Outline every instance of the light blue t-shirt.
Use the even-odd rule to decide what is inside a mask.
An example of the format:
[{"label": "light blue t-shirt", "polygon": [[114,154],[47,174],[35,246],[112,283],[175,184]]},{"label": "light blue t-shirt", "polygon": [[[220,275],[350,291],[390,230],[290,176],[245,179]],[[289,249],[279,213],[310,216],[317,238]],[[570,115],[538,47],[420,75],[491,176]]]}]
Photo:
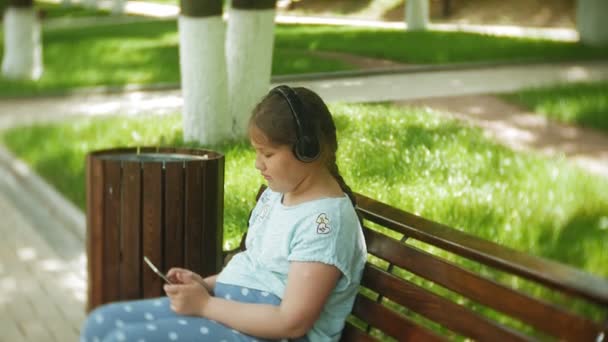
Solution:
[{"label": "light blue t-shirt", "polygon": [[290,261],[311,262],[319,262],[335,266],[341,271],[342,275],[327,301],[319,318],[307,335],[309,341],[338,341],[346,318],[350,312],[358,289],[367,255],[364,237],[355,211],[348,197],[319,199],[292,206],[283,206],[282,195],[267,188],[260,198],[251,215],[246,240],[246,251],[236,254],[218,276],[217,281],[226,284],[232,284],[269,292],[283,299],[287,281]]}]

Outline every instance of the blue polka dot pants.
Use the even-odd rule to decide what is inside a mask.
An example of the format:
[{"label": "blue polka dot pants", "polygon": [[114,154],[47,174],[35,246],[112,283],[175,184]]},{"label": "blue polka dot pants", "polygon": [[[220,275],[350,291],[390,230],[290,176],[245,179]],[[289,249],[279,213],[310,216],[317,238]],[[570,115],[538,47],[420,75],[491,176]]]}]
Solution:
[{"label": "blue polka dot pants", "polygon": [[[168,297],[120,302],[103,305],[97,308],[90,313],[85,322],[81,334],[80,342],[107,342],[122,341],[145,342],[172,341],[212,341],[217,342],[224,341],[228,342],[239,341],[269,341],[269,340],[253,337],[239,332],[214,321],[199,317],[179,315],[172,311]],[[215,296],[241,302],[280,305],[281,299],[269,293],[232,285],[216,283]]]}]

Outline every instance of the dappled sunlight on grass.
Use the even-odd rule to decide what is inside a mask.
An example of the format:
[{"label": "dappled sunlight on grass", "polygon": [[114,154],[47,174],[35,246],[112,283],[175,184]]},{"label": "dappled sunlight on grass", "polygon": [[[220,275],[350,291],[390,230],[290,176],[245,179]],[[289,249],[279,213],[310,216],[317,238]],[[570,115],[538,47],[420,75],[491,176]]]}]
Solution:
[{"label": "dappled sunlight on grass", "polygon": [[[332,106],[340,136],[339,165],[344,177],[354,190],[403,209],[519,250],[561,261],[604,277],[608,277],[608,271],[601,263],[607,257],[602,247],[608,244],[608,180],[587,174],[563,160],[553,160],[511,151],[484,138],[482,132],[428,110],[392,107],[388,105],[337,105]],[[181,118],[177,115],[164,116],[75,120],[71,123],[12,129],[3,137],[9,147],[78,205],[84,208],[84,156],[88,151],[118,146],[169,145],[182,145]],[[225,234],[227,246],[236,246],[245,227],[248,211],[253,206],[255,191],[263,181],[253,166],[254,154],[245,140],[209,147],[226,154],[225,213]],[[573,251],[585,251],[582,257]]]},{"label": "dappled sunlight on grass", "polygon": [[513,94],[503,96],[509,100],[523,105],[528,107],[535,112],[542,114],[550,118],[558,121],[580,125],[608,132],[608,82],[597,82],[593,83],[577,83],[558,85],[552,87],[534,88],[521,90]]},{"label": "dappled sunlight on grass", "polygon": [[[608,276],[608,271],[596,264],[603,256],[600,245],[608,243],[608,231],[602,236],[596,236],[600,223],[608,217],[608,180],[587,175],[563,161],[556,160],[546,161],[533,156],[510,151],[485,139],[479,130],[460,126],[455,122],[417,110],[399,110],[384,106],[367,106],[363,109],[345,106],[336,108],[336,112],[349,112],[348,119],[338,119],[338,127],[342,129],[341,154],[341,168],[347,180],[357,179],[355,189],[403,209],[466,231],[475,235],[524,251],[549,257]],[[566,257],[561,251],[565,245],[547,243],[546,234],[559,234],[571,228],[582,234],[586,232],[600,238],[594,256],[585,260]],[[579,226],[572,222],[581,210],[594,213],[584,226]],[[587,244],[582,235],[579,240],[570,241],[572,245]]]},{"label": "dappled sunlight on grass", "polygon": [[[275,30],[272,75],[280,75],[349,70],[358,68],[342,57],[323,55],[315,52],[334,52],[365,57],[379,58],[401,63],[418,64],[455,63],[486,61],[511,61],[531,59],[551,61],[595,59],[608,57],[608,49],[587,47],[576,43],[534,39],[499,37],[472,33],[454,32],[407,32],[400,30],[326,26],[278,25]],[[44,73],[39,82],[23,82],[0,79],[0,96],[19,96],[53,92],[60,92],[81,87],[106,86],[118,86],[127,84],[180,83],[177,24],[175,20],[160,20],[108,26],[104,25],[75,29],[60,29],[43,32]],[[4,47],[0,43],[0,55]]]},{"label": "dappled sunlight on grass", "polygon": [[605,57],[608,53],[608,48],[593,48],[572,42],[560,42],[540,39],[505,37],[499,37],[475,33],[430,31],[418,32],[410,32],[394,29],[376,29],[348,27],[310,26],[303,25],[297,26],[277,25],[276,46],[296,49],[349,52],[357,55],[389,59],[406,63],[444,63],[490,61],[524,60],[529,59],[552,60],[598,58]]},{"label": "dappled sunlight on grass", "polygon": [[110,29],[106,26],[88,28],[76,31],[64,30],[45,32],[43,39],[44,43],[44,74],[38,82],[29,82],[0,80],[0,93],[7,95],[21,95],[34,93],[59,92],[69,89],[86,86],[106,86],[132,84],[145,84],[163,82],[179,83],[179,63],[177,47],[177,34],[175,22],[156,22],[119,26]]},{"label": "dappled sunlight on grass", "polygon": [[81,6],[63,6],[56,3],[52,3],[44,1],[36,1],[36,8],[44,12],[45,19],[58,18],[69,18],[92,17],[105,17],[110,15],[110,11],[98,9],[99,10],[89,9],[85,8]]},{"label": "dappled sunlight on grass", "polygon": [[281,74],[288,70],[290,74],[301,74],[313,72],[332,72],[357,69],[355,67],[339,60],[334,60],[317,56],[300,51],[287,50],[280,48],[275,48],[274,52],[272,70],[273,75]]}]

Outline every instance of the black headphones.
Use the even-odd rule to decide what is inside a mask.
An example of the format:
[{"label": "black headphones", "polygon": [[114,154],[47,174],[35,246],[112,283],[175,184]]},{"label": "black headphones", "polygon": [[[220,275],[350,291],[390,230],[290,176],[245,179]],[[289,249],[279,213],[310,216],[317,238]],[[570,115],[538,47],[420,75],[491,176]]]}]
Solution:
[{"label": "black headphones", "polygon": [[311,122],[304,114],[303,106],[297,93],[290,87],[286,85],[279,85],[271,90],[270,93],[275,93],[279,94],[285,99],[289,106],[296,125],[296,141],[293,147],[293,152],[296,158],[303,162],[311,162],[317,159],[320,155],[320,145],[315,133]]}]

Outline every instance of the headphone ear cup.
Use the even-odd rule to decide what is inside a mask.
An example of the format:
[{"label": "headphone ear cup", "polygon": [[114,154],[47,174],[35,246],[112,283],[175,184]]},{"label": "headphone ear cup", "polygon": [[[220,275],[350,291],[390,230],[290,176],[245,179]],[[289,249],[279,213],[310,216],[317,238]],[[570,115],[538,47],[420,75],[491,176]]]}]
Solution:
[{"label": "headphone ear cup", "polygon": [[311,162],[315,160],[319,157],[320,153],[320,147],[318,141],[307,136],[303,136],[295,143],[293,148],[294,154],[299,161],[306,162]]}]

